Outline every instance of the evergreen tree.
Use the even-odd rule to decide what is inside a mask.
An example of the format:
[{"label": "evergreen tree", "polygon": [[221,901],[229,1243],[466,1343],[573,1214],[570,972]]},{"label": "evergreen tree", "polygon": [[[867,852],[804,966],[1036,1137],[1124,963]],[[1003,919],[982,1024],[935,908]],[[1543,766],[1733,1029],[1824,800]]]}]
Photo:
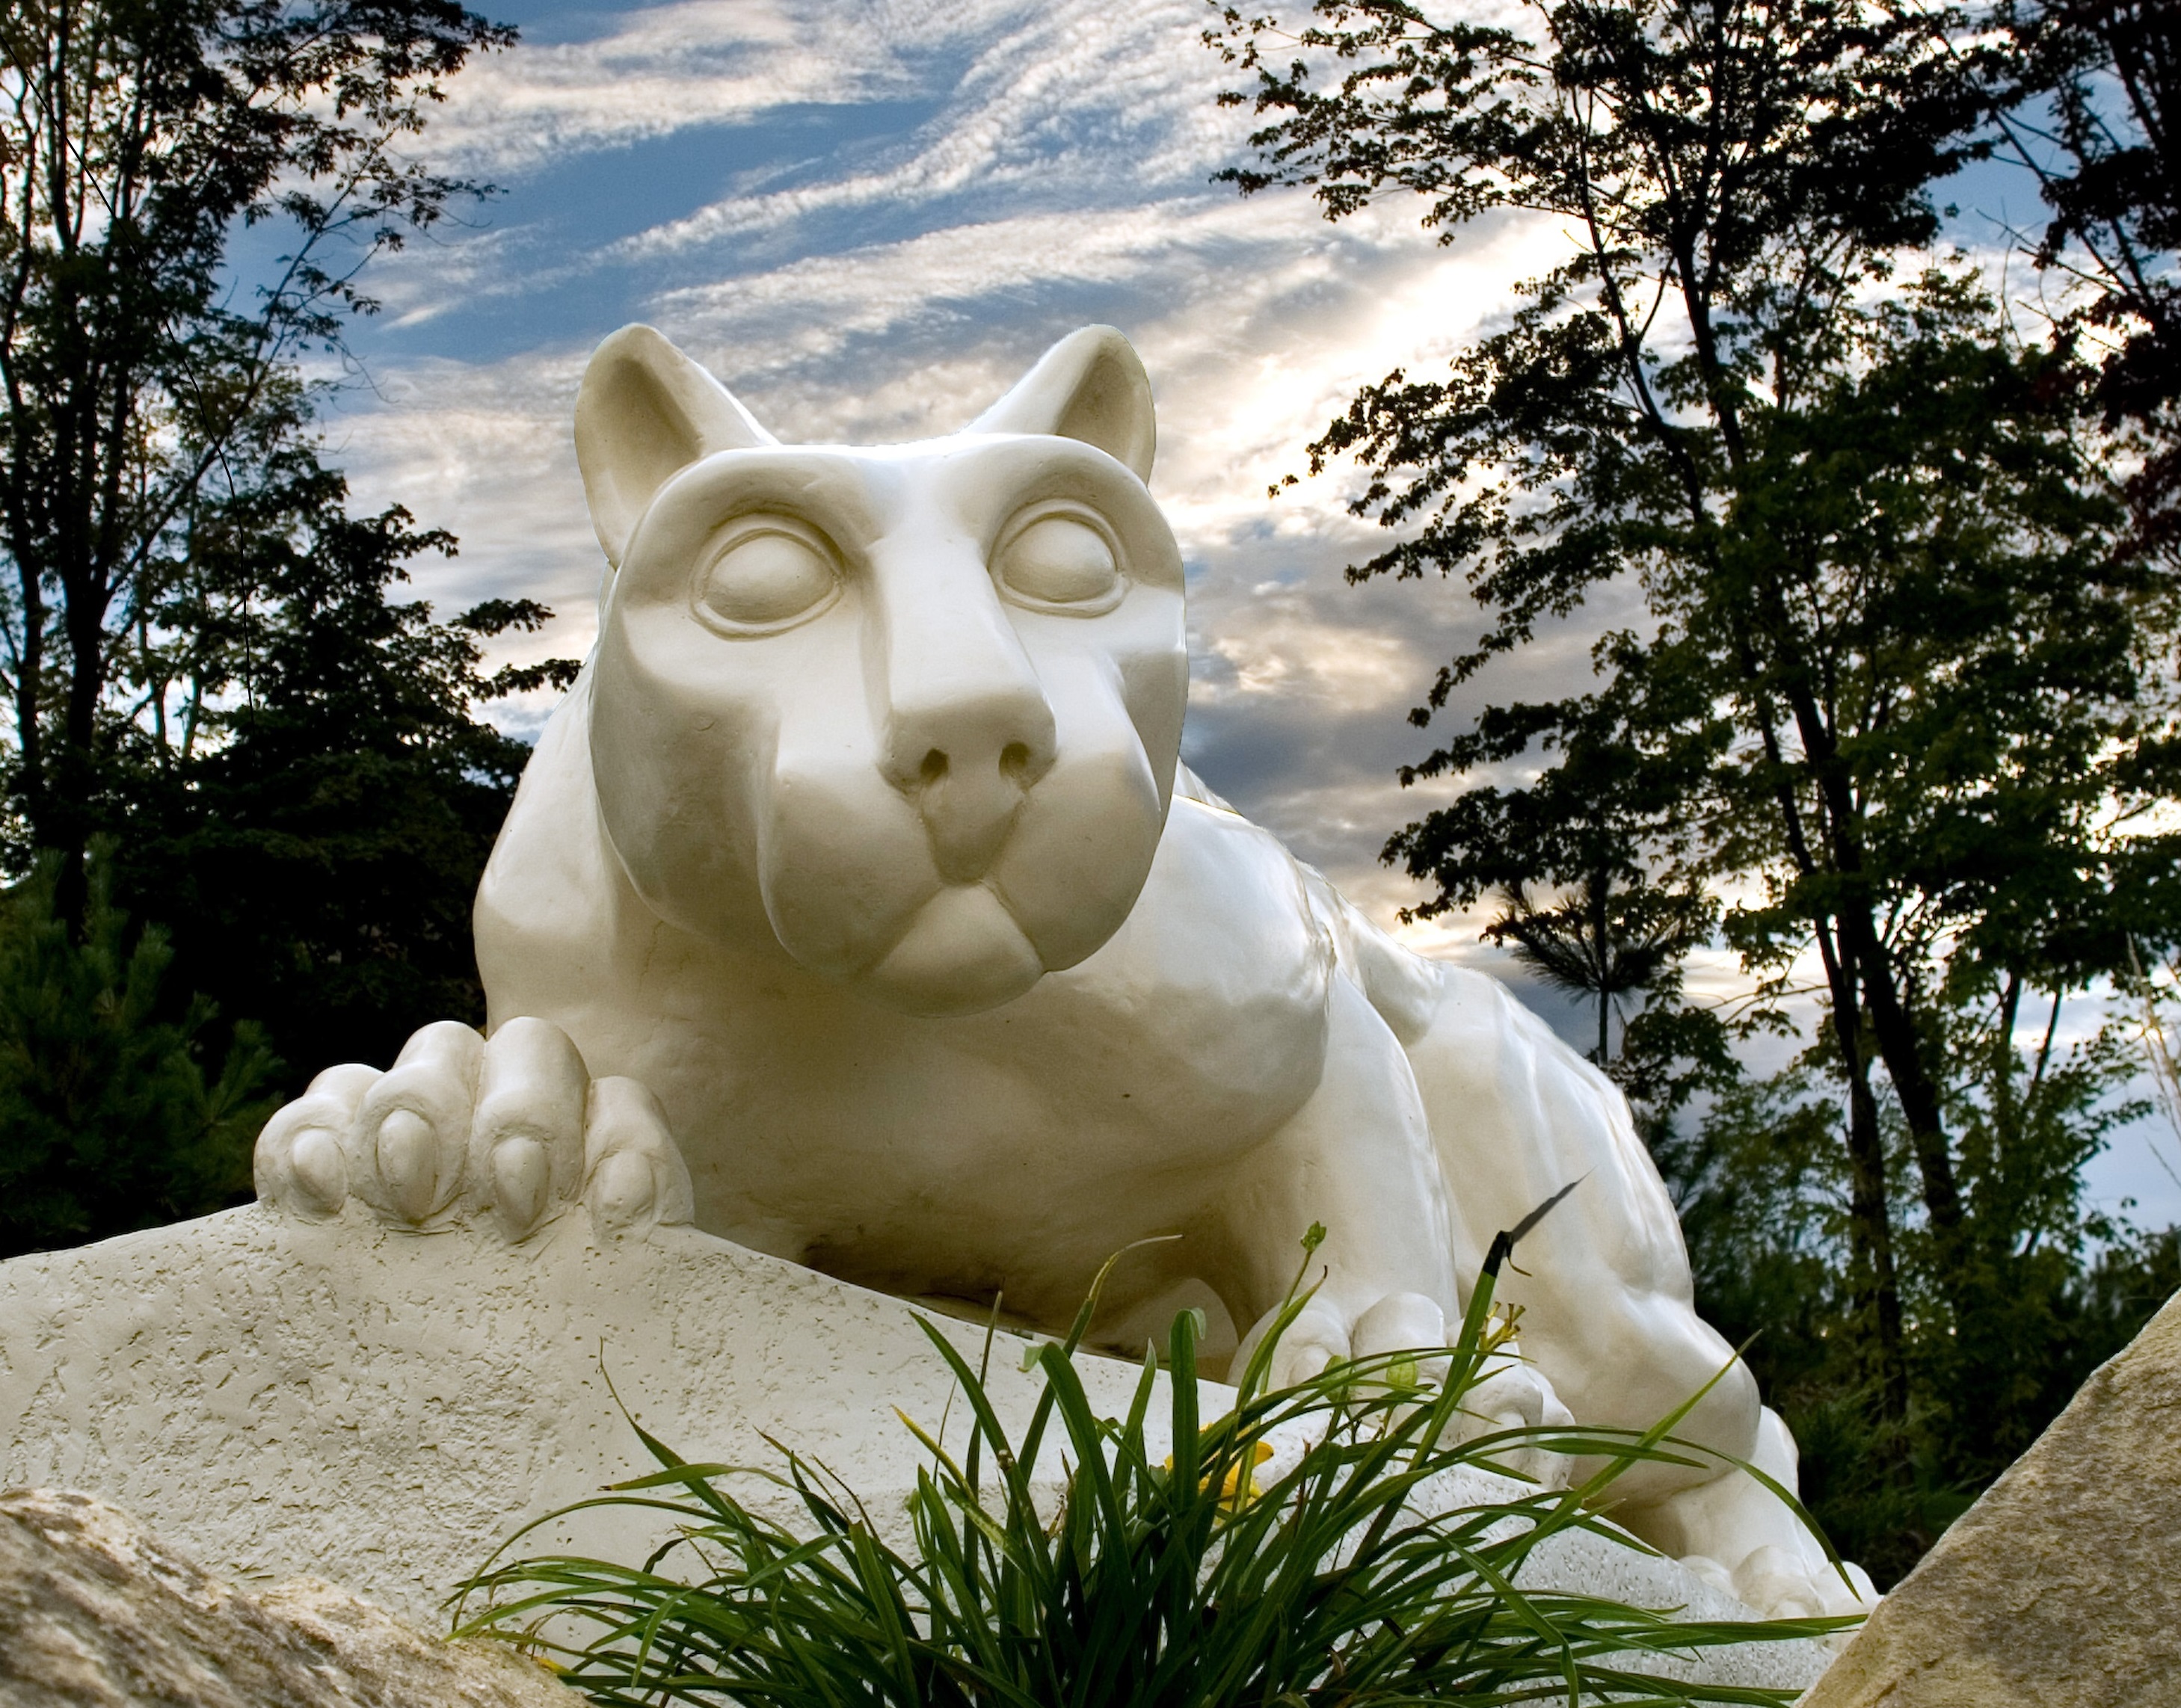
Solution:
[{"label": "evergreen tree", "polygon": [[256,485],[197,515],[190,552],[125,661],[126,680],[144,707],[173,706],[173,715],[139,715],[117,730],[109,813],[124,840],[122,884],[131,907],[171,924],[179,974],[232,1014],[262,1016],[295,1088],[322,1067],[340,1061],[390,1061],[411,1031],[436,1019],[483,1019],[470,930],[469,908],[529,748],[479,719],[483,702],[573,680],[573,660],[483,671],[480,642],[507,631],[536,631],[552,614],[533,601],[487,601],[442,624],[425,603],[393,598],[415,556],[454,550],[447,534],[417,530],[404,510],[352,518],[343,480],[300,444],[262,465]]},{"label": "evergreen tree", "polygon": [[49,856],[36,874],[0,901],[0,1258],[127,1231],[220,1209],[248,1187],[251,1143],[276,1100],[266,1094],[276,1066],[256,1028],[237,1026],[217,1076],[207,1079],[202,1036],[214,1017],[211,1003],[196,998],[171,1019],[162,1013],[173,950],[157,926],[135,932],[108,896],[108,865],[96,856],[89,865],[88,905],[80,937],[54,910],[58,861]]}]

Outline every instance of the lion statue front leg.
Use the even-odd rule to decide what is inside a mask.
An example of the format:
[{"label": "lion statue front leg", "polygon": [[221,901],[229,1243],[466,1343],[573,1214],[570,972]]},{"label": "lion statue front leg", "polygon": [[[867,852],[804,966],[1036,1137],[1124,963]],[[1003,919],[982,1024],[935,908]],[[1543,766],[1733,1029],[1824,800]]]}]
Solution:
[{"label": "lion statue front leg", "polygon": [[511,1242],[527,1239],[580,1206],[598,1236],[640,1236],[654,1226],[691,1220],[690,1179],[655,1096],[632,1078],[591,1077],[577,1047],[558,1026],[524,1017],[503,1024],[489,1040],[461,1022],[437,1022],[414,1033],[389,1071],[350,1064],[327,1069],[267,1124],[256,1147],[253,1172],[260,1201],[310,1220],[334,1220],[356,1200],[394,1227],[428,1232],[466,1221],[489,1226]]}]

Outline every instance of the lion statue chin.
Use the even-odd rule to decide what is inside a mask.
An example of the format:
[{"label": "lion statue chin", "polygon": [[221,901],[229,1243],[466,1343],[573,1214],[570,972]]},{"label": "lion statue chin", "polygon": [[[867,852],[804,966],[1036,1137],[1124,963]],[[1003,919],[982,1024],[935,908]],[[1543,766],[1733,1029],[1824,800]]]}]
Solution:
[{"label": "lion statue chin", "polygon": [[[638,325],[606,340],[587,371],[574,424],[585,492],[611,570],[595,653],[537,747],[479,890],[474,923],[490,1024],[426,1028],[389,1072],[333,1068],[269,1124],[257,1148],[260,1195],[295,1215],[330,1217],[353,1195],[399,1226],[466,1222],[519,1240],[578,1203],[602,1231],[687,1219],[723,1237],[897,1294],[985,1302],[1034,1325],[1065,1322],[1116,1251],[1101,1336],[1135,1348],[1180,1303],[1201,1303],[1247,1350],[1293,1283],[1302,1231],[1322,1223],[1322,1286],[1277,1347],[1276,1379],[1299,1379],[1336,1357],[1440,1343],[1492,1236],[1571,1181],[1582,1186],[1529,1236],[1504,1293],[1521,1309],[1523,1355],[1476,1394],[1477,1409],[1500,1419],[1645,1427],[1704,1389],[1680,1433],[1792,1486],[1794,1444],[1728,1346],[1697,1316],[1676,1218],[1617,1090],[1488,978],[1410,953],[1177,763],[1187,686],[1181,554],[1146,486],[1155,443],[1151,387],[1132,348],[1110,328],[1074,333],[962,433],[899,447],[785,446],[654,330]],[[1742,1472],[1651,1464],[1618,1485],[1617,1518],[1766,1611],[1836,1611],[1857,1601],[1778,1498]]]}]

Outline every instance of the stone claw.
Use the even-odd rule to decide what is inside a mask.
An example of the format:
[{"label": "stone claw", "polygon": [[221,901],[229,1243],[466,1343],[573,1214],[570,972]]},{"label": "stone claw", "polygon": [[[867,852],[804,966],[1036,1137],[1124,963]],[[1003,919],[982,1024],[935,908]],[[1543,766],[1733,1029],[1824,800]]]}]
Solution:
[{"label": "stone claw", "polygon": [[[1282,1335],[1273,1359],[1269,1382],[1275,1387],[1295,1386],[1315,1378],[1336,1362],[1412,1350],[1423,1352],[1443,1346],[1445,1334],[1444,1314],[1435,1302],[1419,1293],[1386,1294],[1350,1319],[1322,1296],[1306,1307]],[[1270,1312],[1253,1327],[1236,1353],[1231,1367],[1238,1371],[1245,1366],[1278,1314]],[[1444,1375],[1444,1361],[1421,1360],[1420,1372],[1427,1381]]]},{"label": "stone claw", "polygon": [[346,1145],[363,1095],[381,1076],[378,1070],[354,1064],[329,1068],[313,1078],[304,1095],[276,1111],[259,1136],[253,1160],[254,1184],[260,1200],[307,1220],[328,1220],[339,1215],[350,1193]]},{"label": "stone claw", "polygon": [[387,1072],[354,1065],[329,1069],[270,1120],[257,1141],[254,1171],[259,1199],[284,1213],[318,1222],[338,1218],[351,1198],[368,1205],[384,1223],[412,1231],[434,1231],[467,1221],[489,1225],[510,1242],[529,1238],[582,1203],[597,1234],[617,1238],[691,1220],[691,1182],[656,1097],[632,1079],[592,1079],[577,1047],[558,1027],[533,1017],[508,1021],[489,1040],[459,1022],[439,1022],[415,1033]]},{"label": "stone claw", "polygon": [[671,1136],[663,1109],[649,1088],[629,1077],[607,1077],[592,1083],[585,1149],[585,1196],[595,1231],[616,1237],[647,1231],[654,1226],[689,1221],[693,1209],[693,1189],[686,1166]]},{"label": "stone claw", "polygon": [[571,1040],[557,1027],[538,1018],[518,1017],[502,1025],[485,1046],[467,1144],[471,1198],[474,1210],[491,1215],[507,1239],[520,1242],[559,1214],[579,1194],[585,1167],[585,1127],[591,1085],[588,1069]]},{"label": "stone claw", "polygon": [[[1290,1388],[1313,1380],[1333,1363],[1350,1357],[1350,1339],[1347,1327],[1331,1309],[1314,1303],[1302,1309],[1281,1336],[1274,1349],[1267,1380],[1272,1389]],[[1248,1364],[1278,1313],[1272,1312],[1258,1322],[1243,1339],[1229,1366],[1238,1375]]]},{"label": "stone claw", "polygon": [[[1411,1292],[1386,1295],[1360,1315],[1350,1335],[1355,1357],[1361,1358],[1443,1347],[1446,1342],[1445,1315],[1438,1303],[1425,1295]],[[1423,1380],[1435,1383],[1444,1379],[1446,1359],[1426,1358],[1419,1361],[1418,1374]]]}]

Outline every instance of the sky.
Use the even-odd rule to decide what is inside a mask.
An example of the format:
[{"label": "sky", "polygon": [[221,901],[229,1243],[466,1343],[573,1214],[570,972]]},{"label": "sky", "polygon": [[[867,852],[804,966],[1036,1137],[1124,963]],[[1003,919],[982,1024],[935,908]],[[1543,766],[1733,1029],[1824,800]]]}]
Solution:
[{"label": "sky", "polygon": [[[1216,105],[1233,74],[1199,39],[1214,14],[1193,0],[694,0],[655,7],[513,0],[488,9],[523,38],[455,79],[424,139],[432,165],[494,183],[500,192],[368,275],[382,311],[356,330],[356,377],[328,415],[329,448],[364,506],[398,502],[462,541],[454,561],[417,565],[417,591],[447,612],[487,597],[542,598],[557,620],[505,656],[581,655],[593,637],[602,559],[584,510],[568,421],[588,352],[617,326],[646,320],[715,372],[781,440],[881,443],[943,434],[967,424],[1061,335],[1093,321],[1121,327],[1146,361],[1158,406],[1159,455],[1152,482],[1189,566],[1191,695],[1184,755],[1208,782],[1420,948],[1491,967],[1572,1038],[1587,1022],[1476,939],[1475,920],[1402,927],[1397,912],[1425,892],[1376,859],[1385,838],[1438,798],[1398,785],[1395,768],[1429,750],[1404,715],[1468,630],[1469,608],[1454,583],[1347,584],[1342,571],[1381,537],[1344,510],[1355,471],[1340,466],[1271,497],[1267,487],[1307,469],[1306,446],[1356,388],[1398,368],[1429,369],[1509,309],[1512,284],[1553,265],[1567,240],[1549,220],[1483,221],[1443,246],[1400,204],[1331,226],[1296,192],[1241,198],[1211,176],[1244,155],[1249,116]],[[2181,1220],[2181,1192],[2131,1133],[2094,1167],[2094,1195],[2137,1198],[2148,1220]],[[1587,631],[1543,635],[1488,684],[1494,698],[1573,685],[1586,669]],[[493,708],[508,727],[533,735],[551,704],[543,697]]]}]

